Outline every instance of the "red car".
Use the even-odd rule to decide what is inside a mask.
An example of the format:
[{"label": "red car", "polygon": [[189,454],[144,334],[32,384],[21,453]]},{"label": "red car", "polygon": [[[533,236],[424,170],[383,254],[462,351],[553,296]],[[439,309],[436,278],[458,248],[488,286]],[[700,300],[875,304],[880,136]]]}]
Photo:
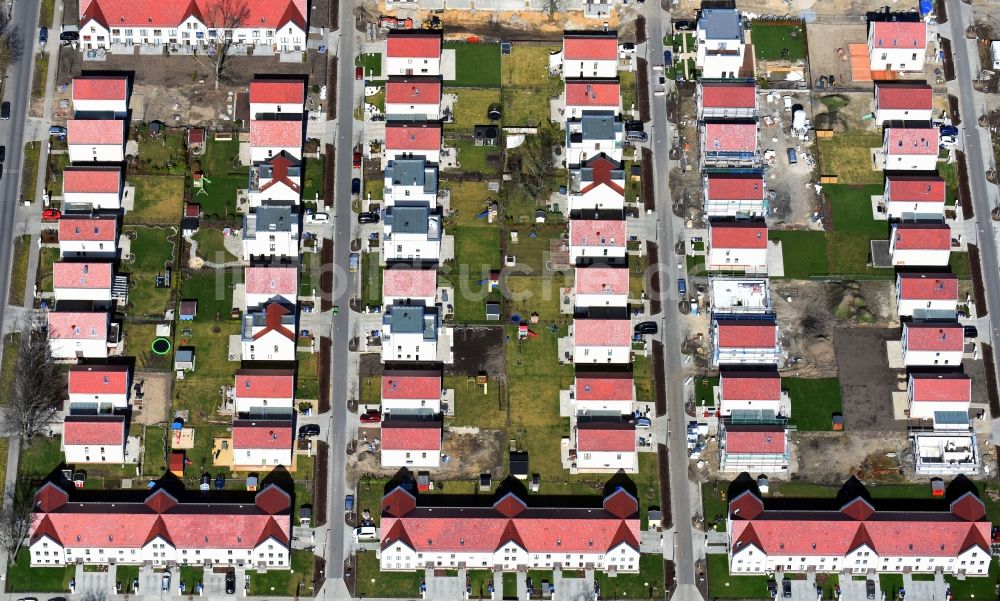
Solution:
[{"label": "red car", "polygon": [[376,410],[371,410],[359,416],[361,423],[379,423],[381,420],[381,415],[380,411]]},{"label": "red car", "polygon": [[353,152],[353,168],[360,169],[362,165],[362,154],[359,152]]},{"label": "red car", "polygon": [[355,79],[358,80],[362,80],[364,77],[364,72],[363,67],[359,66],[355,68]]},{"label": "red car", "polygon": [[45,209],[42,214],[42,221],[56,221],[60,219],[61,215],[61,211],[57,209]]}]

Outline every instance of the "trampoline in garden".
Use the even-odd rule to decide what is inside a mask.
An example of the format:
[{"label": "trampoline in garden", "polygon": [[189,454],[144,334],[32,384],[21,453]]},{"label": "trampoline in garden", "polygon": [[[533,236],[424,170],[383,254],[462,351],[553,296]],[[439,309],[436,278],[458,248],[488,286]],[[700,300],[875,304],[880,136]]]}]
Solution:
[{"label": "trampoline in garden", "polygon": [[161,355],[165,355],[171,351],[171,343],[167,338],[159,337],[153,340],[151,344],[151,349],[154,354]]}]

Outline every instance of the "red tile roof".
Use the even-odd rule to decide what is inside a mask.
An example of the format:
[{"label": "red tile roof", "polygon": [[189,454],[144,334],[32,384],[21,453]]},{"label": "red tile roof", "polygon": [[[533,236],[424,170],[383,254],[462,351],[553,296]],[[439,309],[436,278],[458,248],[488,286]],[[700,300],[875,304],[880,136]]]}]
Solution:
[{"label": "red tile roof", "polygon": [[770,401],[779,400],[781,396],[781,379],[776,370],[771,372],[737,371],[723,371],[720,375],[720,395],[724,401],[746,400],[755,401]]},{"label": "red tile roof", "polygon": [[935,128],[903,127],[890,127],[885,129],[886,150],[889,155],[937,155],[939,151],[939,130]]},{"label": "red tile roof", "polygon": [[726,428],[725,439],[726,452],[730,454],[744,453],[763,454],[784,454],[786,449],[786,435],[783,426],[730,426]]},{"label": "red tile roof", "polygon": [[575,246],[596,247],[624,247],[626,243],[626,228],[624,220],[594,219],[572,219],[570,223],[570,233],[571,245]]},{"label": "red tile roof", "polygon": [[277,296],[297,297],[298,279],[298,268],[291,266],[247,266],[244,272],[245,290],[246,294],[265,294]]},{"label": "red tile roof", "polygon": [[286,449],[291,449],[293,438],[293,425],[291,420],[239,420],[233,420],[232,439],[233,449],[271,449],[275,450]]},{"label": "red tile roof", "polygon": [[906,22],[902,21],[878,21],[871,23],[873,47],[879,49],[891,49],[895,48],[906,49],[925,49],[927,44],[926,24],[921,21]]},{"label": "red tile roof", "polygon": [[904,348],[909,351],[924,351],[947,352],[963,351],[964,347],[964,331],[962,326],[956,323],[913,322],[915,323],[904,323],[903,334],[906,343]]},{"label": "red tile roof", "polygon": [[708,174],[706,178],[706,189],[705,194],[707,200],[764,200],[766,193],[764,176],[742,175]]},{"label": "red tile roof", "polygon": [[383,297],[416,298],[436,296],[437,282],[437,269],[418,269],[406,267],[388,267],[383,272]]},{"label": "red tile roof", "polygon": [[85,76],[77,77],[72,80],[72,100],[98,100],[123,101],[127,99],[128,91],[128,78],[124,76],[112,76]]},{"label": "red tile roof", "polygon": [[125,416],[72,416],[65,416],[63,436],[64,445],[123,445],[125,438]]},{"label": "red tile roof", "polygon": [[634,383],[631,373],[585,373],[577,372],[574,385],[575,399],[582,401],[616,401],[631,402],[635,400]]},{"label": "red tile roof", "polygon": [[629,295],[629,271],[627,267],[607,267],[599,265],[580,267],[575,267],[575,294],[588,294],[592,295],[601,294]]},{"label": "red tile roof", "polygon": [[933,175],[923,176],[909,176],[891,175],[886,177],[887,202],[917,202],[944,203],[946,199],[944,179]]},{"label": "red tile roof", "polygon": [[735,249],[766,249],[768,244],[768,231],[765,223],[753,221],[725,222],[713,221],[709,224],[710,248]]},{"label": "red tile roof", "polygon": [[703,148],[706,152],[729,151],[742,151],[747,152],[756,151],[758,147],[757,134],[757,125],[753,123],[731,122],[709,122],[704,125]]},{"label": "red tile roof", "polygon": [[[296,193],[300,193],[300,187],[289,173],[289,169],[293,166],[293,162],[288,156],[285,150],[280,153],[270,158],[266,162],[271,165],[271,172],[270,177],[266,183],[260,187],[260,192],[264,192],[278,183],[282,183]],[[294,176],[296,180],[301,179],[297,176]]]},{"label": "red tile roof", "polygon": [[584,162],[584,167],[591,169],[591,178],[590,183],[580,190],[580,194],[587,194],[587,193],[603,184],[609,187],[620,195],[624,195],[624,190],[620,184],[615,182],[613,171],[622,169],[621,163],[613,160],[602,153],[597,156],[590,159]]},{"label": "red tile roof", "polygon": [[113,281],[113,262],[74,262],[60,261],[52,264],[53,274],[53,288],[58,289],[91,289],[96,290],[111,289]]},{"label": "red tile roof", "polygon": [[945,224],[912,224],[906,223],[893,226],[894,246],[895,250],[949,250],[951,246],[951,231],[949,226]]},{"label": "red tile roof", "polygon": [[440,104],[442,85],[440,79],[431,77],[424,77],[400,78],[390,77],[386,83],[385,98],[385,104]]},{"label": "red tile roof", "polygon": [[756,92],[756,84],[750,83],[706,82],[701,82],[703,108],[726,108],[753,109],[757,107]]},{"label": "red tile roof", "polygon": [[565,35],[563,42],[563,60],[581,60],[585,61],[606,60],[618,61],[618,42],[616,36],[581,36]]},{"label": "red tile roof", "polygon": [[892,83],[876,82],[875,86],[877,101],[877,108],[881,110],[932,110],[933,97],[932,88],[925,83]]},{"label": "red tile roof", "polygon": [[249,83],[249,100],[251,104],[290,104],[303,105],[305,98],[305,86],[302,80],[261,80],[255,79]]},{"label": "red tile roof", "polygon": [[388,123],[385,128],[386,144],[386,149],[391,150],[422,151],[439,151],[441,146],[441,126],[437,124],[425,124],[413,125],[397,123]]},{"label": "red tile roof", "polygon": [[241,369],[236,372],[235,378],[234,393],[237,398],[290,399],[294,397],[294,374],[291,370],[273,369]]},{"label": "red tile roof", "polygon": [[127,395],[129,390],[129,371],[127,366],[121,365],[80,365],[71,367],[68,376],[68,390],[70,394],[97,395],[107,394],[112,395]]},{"label": "red tile roof", "polygon": [[108,312],[69,312],[49,311],[48,316],[48,328],[50,339],[106,340],[109,317]]},{"label": "red tile roof", "polygon": [[287,328],[282,322],[283,316],[290,313],[289,309],[277,302],[271,302],[266,305],[264,309],[265,317],[265,323],[264,327],[253,335],[253,339],[257,340],[263,337],[270,332],[274,331],[291,340],[295,341],[295,333]]},{"label": "red tile roof", "polygon": [[63,193],[120,193],[122,184],[121,169],[117,167],[71,167],[64,168],[63,177]]},{"label": "red tile roof", "polygon": [[382,441],[382,448],[386,450],[417,451],[439,451],[441,447],[441,422],[415,422],[396,420],[382,421],[381,429]]},{"label": "red tile roof", "polygon": [[773,322],[749,320],[717,320],[718,344],[720,348],[762,348],[767,349],[776,347],[778,340],[777,326]]},{"label": "red tile roof", "polygon": [[67,121],[67,144],[72,145],[123,145],[125,141],[125,124],[124,120],[104,119],[85,120],[71,119]]},{"label": "red tile roof", "polygon": [[903,300],[949,300],[958,301],[958,278],[953,274],[947,273],[933,274],[903,273],[899,275],[897,283],[899,297]]},{"label": "red tile roof", "polygon": [[576,447],[578,452],[634,452],[636,448],[635,429],[634,424],[622,423],[590,422],[578,422]]},{"label": "red tile roof", "polygon": [[303,122],[293,120],[265,120],[251,119],[250,124],[250,143],[252,147],[301,148],[303,141]]},{"label": "red tile roof", "polygon": [[616,107],[621,103],[620,84],[614,80],[594,80],[570,80],[565,83],[565,103],[567,107],[575,106],[590,107]]},{"label": "red tile roof", "polygon": [[[192,15],[210,28],[223,26],[226,16],[223,0],[162,1],[158,0],[82,0],[79,4],[80,28],[93,19],[105,26],[126,27],[176,27]],[[293,23],[301,29],[305,29],[306,0],[250,0],[245,3],[248,13],[243,21],[244,26],[278,29],[289,23]]]},{"label": "red tile roof", "polygon": [[910,399],[915,402],[956,402],[967,403],[971,401],[972,391],[972,380],[967,374],[910,374]]},{"label": "red tile roof", "polygon": [[399,371],[384,371],[381,380],[381,399],[388,399],[410,400],[428,399],[440,399],[442,391],[442,380],[440,373],[432,371]]},{"label": "red tile roof", "polygon": [[73,217],[63,216],[59,221],[59,241],[117,241],[117,221],[115,217]]},{"label": "red tile roof", "polygon": [[405,32],[391,31],[388,36],[386,46],[386,58],[441,58],[441,39],[440,35],[427,34],[415,32]]},{"label": "red tile roof", "polygon": [[573,341],[575,346],[622,347],[629,347],[631,343],[632,328],[630,319],[575,319],[573,323]]}]

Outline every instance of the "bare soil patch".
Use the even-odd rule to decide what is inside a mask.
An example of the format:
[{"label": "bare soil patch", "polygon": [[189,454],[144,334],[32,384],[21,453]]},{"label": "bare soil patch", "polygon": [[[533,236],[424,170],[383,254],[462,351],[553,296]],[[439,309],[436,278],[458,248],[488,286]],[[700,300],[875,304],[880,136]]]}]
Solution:
[{"label": "bare soil patch", "polygon": [[[503,431],[482,430],[477,433],[459,433],[445,428],[442,452],[452,458],[433,471],[435,482],[447,480],[474,479],[483,473],[493,473],[498,474],[502,472],[503,455],[501,446],[503,435]],[[398,473],[399,468],[381,468],[379,455],[366,451],[347,456],[347,473],[358,474],[374,474],[380,477],[393,476]],[[367,433],[368,441],[378,436],[378,428],[359,429],[358,436],[362,441]],[[359,443],[359,450],[365,447]]]},{"label": "bare soil patch", "polygon": [[133,405],[132,422],[149,425],[166,422],[168,419],[174,379],[171,373],[152,372],[143,370],[136,370],[133,379],[134,383],[141,383],[141,388],[143,393],[142,408],[137,410]]},{"label": "bare soil patch", "polygon": [[900,389],[900,381],[905,385],[905,380],[900,377],[901,373],[890,369],[886,352],[886,341],[899,339],[900,333],[897,328],[836,328],[834,332],[835,347],[843,350],[838,357],[838,368],[846,431],[851,432],[902,432],[906,426],[904,421],[896,421],[893,417],[892,392]]},{"label": "bare soil patch", "polygon": [[454,364],[446,370],[448,374],[454,374],[472,376],[485,372],[489,374],[491,379],[495,379],[505,372],[505,362],[503,350],[503,343],[504,331],[502,327],[481,327],[456,327],[454,339]]}]

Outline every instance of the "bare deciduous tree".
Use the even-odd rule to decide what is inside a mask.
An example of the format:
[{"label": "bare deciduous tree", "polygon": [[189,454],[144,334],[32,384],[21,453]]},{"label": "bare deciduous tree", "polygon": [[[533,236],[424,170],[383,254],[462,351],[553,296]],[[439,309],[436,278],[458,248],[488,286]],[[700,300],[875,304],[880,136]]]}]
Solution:
[{"label": "bare deciduous tree", "polygon": [[27,485],[16,486],[14,491],[7,494],[0,512],[0,545],[7,553],[12,562],[30,534],[34,502],[35,490]]},{"label": "bare deciduous tree", "polygon": [[24,42],[22,33],[17,25],[13,24],[7,12],[0,10],[0,71],[4,70],[10,65],[19,60],[23,53],[24,46]]},{"label": "bare deciduous tree", "polygon": [[511,167],[518,166],[510,169],[513,183],[520,188],[527,196],[537,198],[542,195],[551,178],[554,169],[553,160],[553,148],[560,145],[557,136],[558,130],[551,126],[542,126],[536,135],[527,137],[522,144],[510,152],[509,162]]},{"label": "bare deciduous tree", "polygon": [[17,436],[24,444],[28,444],[37,437],[46,435],[64,397],[66,386],[62,370],[53,362],[47,330],[34,324],[26,323],[20,328],[21,334],[14,383],[7,414],[7,423],[11,435]]},{"label": "bare deciduous tree", "polygon": [[235,43],[234,30],[243,26],[248,19],[250,10],[245,0],[220,0],[213,5],[207,18],[209,30],[215,32],[214,37],[209,39],[210,49],[209,51],[215,78],[215,89],[219,88],[220,83],[226,76],[227,68],[233,55],[233,47]]}]

